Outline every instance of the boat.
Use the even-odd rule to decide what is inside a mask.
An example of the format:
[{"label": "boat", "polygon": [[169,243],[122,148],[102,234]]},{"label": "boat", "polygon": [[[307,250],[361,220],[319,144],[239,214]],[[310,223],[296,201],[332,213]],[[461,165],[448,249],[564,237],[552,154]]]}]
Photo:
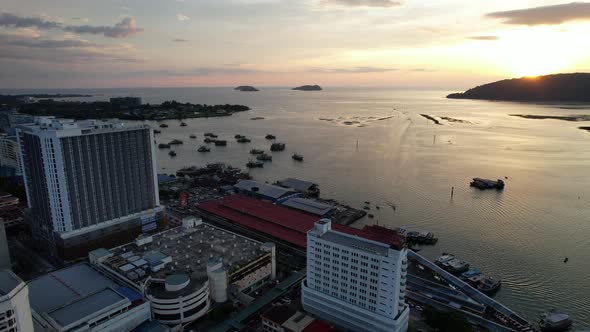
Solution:
[{"label": "boat", "polygon": [[250,152],[250,154],[255,154],[253,155],[259,154],[263,154],[264,152],[264,150],[256,149],[251,149]]},{"label": "boat", "polygon": [[196,150],[199,152],[210,152],[210,148],[209,148],[205,146],[201,146]]},{"label": "boat", "polygon": [[303,161],[304,157],[303,159],[303,156],[296,153],[292,155],[292,159],[298,161]]},{"label": "boat", "polygon": [[191,139],[196,139],[196,135],[192,134],[189,136]]},{"label": "boat", "polygon": [[167,144],[171,145],[176,145],[183,144],[183,141],[176,139],[173,140]]},{"label": "boat", "polygon": [[371,218],[371,219],[375,217],[373,216],[375,215],[371,214],[366,215],[369,217],[367,218]]},{"label": "boat", "polygon": [[272,161],[272,156],[264,153],[263,153],[259,155],[257,155],[256,159],[260,161]]},{"label": "boat", "polygon": [[426,231],[411,231],[406,234],[406,239],[410,242],[417,244],[435,244],[439,240],[438,239],[432,232]]},{"label": "boat", "polygon": [[565,314],[554,309],[550,311],[541,315],[539,326],[542,332],[552,332],[565,331],[569,329],[573,323],[569,315]]},{"label": "boat", "polygon": [[264,137],[269,140],[273,140],[276,139],[276,136],[271,134],[268,134]]},{"label": "boat", "polygon": [[169,154],[171,157],[175,157],[177,155],[175,151],[171,150],[169,153]]},{"label": "boat", "polygon": [[460,275],[460,279],[466,282],[475,287],[476,286],[481,282],[485,276],[480,270],[476,268],[472,268],[465,272]]},{"label": "boat", "polygon": [[162,149],[169,148],[170,148],[170,145],[165,143],[160,143],[158,146],[158,148]]},{"label": "boat", "polygon": [[160,124],[160,127],[163,128],[167,128],[168,126],[169,125],[162,123],[164,124]]},{"label": "boat", "polygon": [[243,137],[245,137],[245,136],[238,134],[237,133],[234,137],[235,139],[239,139]]},{"label": "boat", "polygon": [[206,137],[204,140],[205,143],[214,143],[216,140],[209,137]]},{"label": "boat", "polygon": [[204,136],[206,137],[217,138],[218,136],[212,133],[205,133]]},{"label": "boat", "polygon": [[271,151],[281,151],[285,149],[285,144],[283,143],[273,143],[270,148]]},{"label": "boat", "polygon": [[251,142],[251,140],[243,136],[241,138],[237,139],[237,142],[242,143],[247,143]]},{"label": "boat", "polygon": [[188,125],[184,122],[181,122],[180,125],[182,127],[184,127]]},{"label": "boat", "polygon": [[441,266],[446,263],[453,259],[455,259],[455,256],[451,254],[443,253],[443,255],[436,259],[435,264]]},{"label": "boat", "polygon": [[215,140],[215,142],[214,142],[216,146],[225,146],[227,145],[227,141],[225,140]]},{"label": "boat", "polygon": [[249,161],[246,166],[249,168],[262,168],[264,165],[264,163],[260,161]]},{"label": "boat", "polygon": [[159,134],[162,132],[160,130],[154,129],[153,132],[154,130],[154,134]]},{"label": "boat", "polygon": [[490,189],[494,189],[503,190],[505,185],[504,181],[500,179],[496,181],[487,179],[479,178],[473,178],[472,182],[470,182],[470,186],[475,187],[481,190]]},{"label": "boat", "polygon": [[455,258],[442,264],[443,269],[452,274],[460,274],[469,270],[470,265],[467,261],[456,258]]},{"label": "boat", "polygon": [[501,284],[501,279],[500,277],[492,276],[487,276],[482,279],[481,280],[477,287],[479,291],[485,294],[492,294],[494,293],[500,288]]}]

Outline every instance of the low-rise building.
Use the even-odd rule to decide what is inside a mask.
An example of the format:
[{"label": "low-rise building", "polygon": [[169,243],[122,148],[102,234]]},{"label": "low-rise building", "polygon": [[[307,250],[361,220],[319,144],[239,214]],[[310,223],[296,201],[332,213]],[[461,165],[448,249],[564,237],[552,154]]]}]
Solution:
[{"label": "low-rise building", "polygon": [[277,305],[279,306],[274,306],[264,312],[261,316],[262,330],[266,332],[297,332],[328,331],[332,330],[330,326],[317,320],[303,312],[297,311],[286,305]]},{"label": "low-rise building", "polygon": [[124,283],[134,290],[143,294],[151,303],[154,318],[171,326],[188,323],[201,317],[209,311],[211,300],[219,303],[227,301],[228,297],[243,292],[248,292],[270,279],[274,279],[276,271],[275,250],[273,243],[261,243],[207,224],[193,217],[192,219],[184,218],[181,226],[149,236],[143,236],[132,243],[109,250],[99,249],[89,253],[90,262],[104,273]]},{"label": "low-rise building", "polygon": [[33,323],[29,303],[28,288],[24,281],[19,278],[19,277],[9,270],[0,270],[0,331],[33,331]]},{"label": "low-rise building", "polygon": [[16,136],[10,136],[6,134],[0,134],[0,171],[2,176],[22,176],[21,169],[21,160],[19,152],[19,148],[17,138]]},{"label": "low-rise building", "polygon": [[291,197],[295,197],[300,194],[295,190],[278,186],[265,183],[260,181],[252,180],[242,180],[233,186],[244,195],[257,198],[268,201],[273,202],[281,202]]},{"label": "low-rise building", "polygon": [[315,215],[321,217],[327,217],[331,214],[334,209],[332,205],[327,204],[316,201],[315,200],[298,197],[294,197],[288,199],[282,203],[282,205],[305,212],[309,214]]},{"label": "low-rise building", "polygon": [[[127,287],[108,278],[86,263],[82,263],[46,274],[29,282],[28,286],[30,290],[30,302],[35,332],[48,331],[68,332],[73,331],[130,331],[141,324],[151,319],[150,305],[141,294]],[[22,331],[32,331],[30,328]]]}]

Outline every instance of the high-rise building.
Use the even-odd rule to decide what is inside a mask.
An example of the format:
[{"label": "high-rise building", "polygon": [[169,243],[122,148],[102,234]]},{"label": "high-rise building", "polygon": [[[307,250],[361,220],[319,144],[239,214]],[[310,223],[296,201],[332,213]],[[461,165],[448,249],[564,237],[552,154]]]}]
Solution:
[{"label": "high-rise building", "polygon": [[27,285],[19,277],[9,270],[0,270],[0,331],[12,331],[17,332],[34,330],[29,300],[29,293]]},{"label": "high-rise building", "polygon": [[18,144],[16,136],[9,136],[5,134],[0,134],[0,175],[5,176],[20,176],[21,168],[21,163]]},{"label": "high-rise building", "polygon": [[404,299],[407,263],[407,250],[403,244],[399,246],[379,242],[332,230],[330,220],[321,218],[307,234],[307,277],[302,287],[302,301],[304,309],[309,313],[347,330],[356,331],[387,332],[407,331],[409,316],[409,309]]},{"label": "high-rise building", "polygon": [[12,265],[10,255],[7,238],[7,236],[6,238],[4,219],[3,221],[1,217],[0,220],[0,270],[8,269],[12,269]]},{"label": "high-rise building", "polygon": [[34,123],[18,126],[17,132],[28,204],[25,214],[25,221],[29,223],[37,243],[46,247],[56,249],[52,253],[56,258],[67,260],[84,256],[90,251],[99,247],[110,247],[128,242],[142,232],[153,230],[164,218],[164,208],[159,204],[153,131],[146,125],[127,125],[119,122],[88,120],[84,121],[60,120],[50,117],[36,117]]}]

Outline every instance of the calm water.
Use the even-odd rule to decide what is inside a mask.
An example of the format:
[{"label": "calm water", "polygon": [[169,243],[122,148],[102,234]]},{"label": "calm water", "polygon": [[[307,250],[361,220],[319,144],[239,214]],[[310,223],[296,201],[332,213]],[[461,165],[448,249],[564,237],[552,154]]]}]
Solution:
[{"label": "calm water", "polygon": [[[189,127],[180,127],[178,121],[165,121],[169,125],[157,139],[158,143],[180,138],[185,144],[176,148],[178,157],[170,158],[167,150],[158,151],[158,167],[160,172],[172,173],[182,166],[222,161],[245,168],[251,147],[268,149],[270,143],[263,137],[271,132],[288,145],[285,152],[273,153],[273,162],[251,172],[256,179],[272,181],[291,176],[310,180],[320,184],[323,196],[337,199],[359,207],[366,201],[380,205],[382,209],[372,211],[376,219],[359,221],[355,226],[376,222],[392,227],[397,226],[434,231],[440,239],[436,246],[423,248],[422,255],[434,259],[444,251],[460,256],[486,273],[502,275],[504,284],[495,298],[534,321],[546,309],[559,308],[571,314],[577,328],[590,327],[590,178],[590,133],[577,129],[580,123],[551,120],[530,120],[508,116],[513,113],[536,114],[590,114],[590,107],[563,108],[558,105],[543,105],[443,99],[445,92],[334,88],[318,92],[302,92],[276,88],[250,93],[236,92],[226,88],[179,88],[173,89],[138,89],[89,91],[102,100],[114,95],[140,95],[145,102],[159,102],[170,99],[198,103],[238,103],[250,106],[254,110],[229,117],[187,120]],[[476,190],[469,187],[470,178],[475,177],[507,178],[505,191],[501,192]],[[212,147],[210,154],[201,154],[195,151],[202,142],[204,132],[214,132],[228,140],[228,147]],[[470,123],[448,123],[437,126],[421,117],[421,113],[462,119]],[[251,144],[237,144],[232,136],[239,133],[252,138]],[[295,152],[305,155],[304,163],[293,162],[290,155]],[[188,139],[191,133],[197,134],[198,140]],[[258,116],[266,119],[254,121],[249,118]],[[454,185],[454,198],[449,196]],[[397,206],[395,212],[388,204]]]}]

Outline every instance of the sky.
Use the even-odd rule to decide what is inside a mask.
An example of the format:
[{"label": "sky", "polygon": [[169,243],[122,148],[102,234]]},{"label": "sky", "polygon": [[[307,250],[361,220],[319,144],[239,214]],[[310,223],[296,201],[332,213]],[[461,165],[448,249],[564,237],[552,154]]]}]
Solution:
[{"label": "sky", "polygon": [[319,84],[323,86],[361,86],[417,88],[464,89],[499,79],[564,72],[590,72],[590,2],[508,0],[232,0],[0,0],[0,88],[98,88],[123,87],[226,86],[246,85],[265,86],[296,86],[304,84]]}]

